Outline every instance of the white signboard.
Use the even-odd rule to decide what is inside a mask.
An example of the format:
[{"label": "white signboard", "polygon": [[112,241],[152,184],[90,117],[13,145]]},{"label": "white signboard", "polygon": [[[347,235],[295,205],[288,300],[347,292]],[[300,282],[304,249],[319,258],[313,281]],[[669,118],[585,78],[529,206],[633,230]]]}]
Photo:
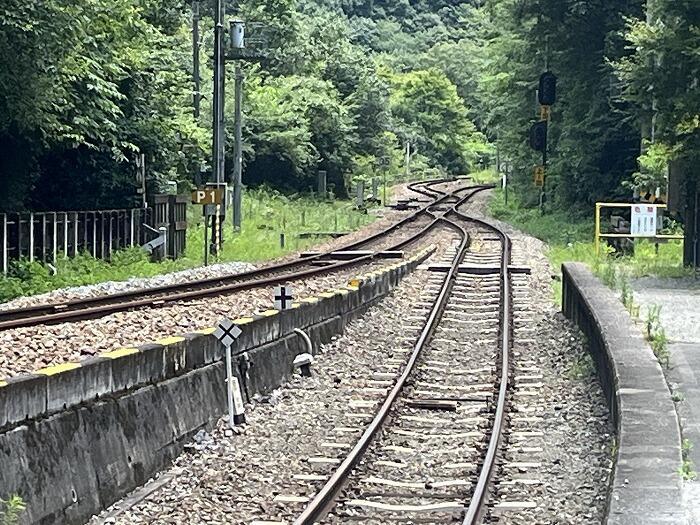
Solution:
[{"label": "white signboard", "polygon": [[657,212],[658,208],[656,205],[642,204],[636,204],[632,206],[631,221],[631,235],[638,237],[654,237],[657,233]]}]

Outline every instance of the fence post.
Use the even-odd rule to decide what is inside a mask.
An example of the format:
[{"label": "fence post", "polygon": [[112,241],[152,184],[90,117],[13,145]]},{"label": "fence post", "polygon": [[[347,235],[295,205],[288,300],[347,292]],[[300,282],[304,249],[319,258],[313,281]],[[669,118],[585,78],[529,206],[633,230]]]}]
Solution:
[{"label": "fence post", "polygon": [[23,241],[22,228],[22,223],[21,214],[17,213],[16,215],[17,235],[17,252],[16,259],[20,259],[22,256],[22,245]]},{"label": "fence post", "polygon": [[52,221],[53,225],[52,240],[52,260],[54,267],[57,263],[57,213],[52,211]]},{"label": "fence post", "polygon": [[130,213],[130,247],[134,247],[135,243],[133,242],[135,241],[134,234],[134,219],[135,211],[133,208]]},{"label": "fence post", "polygon": [[29,258],[30,262],[34,262],[34,251],[35,245],[34,247],[35,242],[34,229],[34,213],[31,211],[29,219]]},{"label": "fence post", "polygon": [[68,248],[69,244],[68,239],[69,226],[68,221],[68,212],[63,212],[63,246],[64,258],[67,259],[68,257]]},{"label": "fence post", "polygon": [[113,213],[111,210],[109,213],[108,211],[109,219],[109,235],[108,250],[108,254],[107,259],[111,259],[112,254],[113,250]]},{"label": "fence post", "polygon": [[47,260],[47,249],[46,251],[47,245],[47,213],[41,213],[41,260],[44,264]]},{"label": "fence post", "polygon": [[73,218],[73,229],[74,227],[73,236],[74,241],[73,250],[73,256],[77,256],[79,252],[79,213],[74,211]]},{"label": "fence post", "polygon": [[93,258],[97,259],[97,215],[96,211],[91,213],[92,219],[92,230],[93,244],[92,248],[93,254]]},{"label": "fence post", "polygon": [[8,246],[9,242],[8,235],[7,218],[7,214],[2,214],[2,253],[1,251],[2,259],[2,268],[3,274],[7,275],[8,269],[8,265],[9,253]]}]

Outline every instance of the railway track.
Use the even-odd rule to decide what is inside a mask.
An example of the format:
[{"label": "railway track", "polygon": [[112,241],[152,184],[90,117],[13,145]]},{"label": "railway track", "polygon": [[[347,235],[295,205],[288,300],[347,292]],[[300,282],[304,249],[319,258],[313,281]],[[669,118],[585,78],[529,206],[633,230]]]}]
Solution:
[{"label": "railway track", "polygon": [[445,195],[446,208],[430,207],[438,222],[455,232],[455,242],[445,253],[445,261],[432,265],[426,296],[417,302],[404,336],[391,351],[391,357],[373,369],[352,403],[348,426],[336,428],[336,435],[321,445],[318,457],[309,458],[309,471],[293,475],[302,494],[277,495],[275,522],[302,525],[317,523],[449,523],[478,524],[491,512],[495,502],[488,499],[500,473],[497,460],[502,452],[511,374],[512,291],[510,275],[510,240],[501,230],[481,221],[464,216],[457,210],[471,195],[455,199],[455,193]]},{"label": "railway track", "polygon": [[[319,254],[230,276],[205,279],[84,299],[17,309],[0,311],[0,330],[31,326],[46,325],[77,321],[102,317],[113,313],[141,308],[154,308],[177,302],[202,298],[273,285],[319,275],[356,265],[372,262],[380,256],[379,251],[397,251],[413,243],[435,227],[436,220],[428,209],[435,204],[450,200],[451,194],[430,187],[445,182],[440,180],[409,184],[409,189],[420,195],[431,199],[426,205],[397,223],[369,237],[347,245],[337,251],[351,251],[363,248],[374,251],[341,261],[328,261],[331,252]],[[485,188],[475,187],[474,192]]]}]

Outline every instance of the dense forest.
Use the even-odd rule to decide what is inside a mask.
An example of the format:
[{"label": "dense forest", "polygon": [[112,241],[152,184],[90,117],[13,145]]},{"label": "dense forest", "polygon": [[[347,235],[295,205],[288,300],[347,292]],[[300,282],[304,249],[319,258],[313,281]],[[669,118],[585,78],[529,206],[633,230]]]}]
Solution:
[{"label": "dense forest", "polygon": [[[325,169],[339,194],[352,179],[401,174],[406,145],[410,141],[413,169],[426,175],[463,174],[495,162],[497,156],[512,168],[512,182],[527,202],[537,202],[531,179],[538,155],[527,146],[527,129],[538,118],[535,92],[539,75],[548,68],[558,76],[558,100],[551,113],[548,200],[550,207],[585,207],[599,198],[629,196],[634,188],[663,186],[669,164],[689,169],[700,161],[700,2],[693,0],[247,0],[228,3],[227,12],[249,21],[249,34],[265,52],[261,61],[245,64],[244,184],[266,183],[284,190],[304,191],[312,186],[318,169]],[[126,207],[136,203],[136,157],[145,153],[149,188],[156,192],[165,181],[176,180],[184,190],[211,167],[212,5],[201,1],[203,102],[201,118],[193,117],[191,5],[181,0],[4,0],[0,6],[0,210]],[[233,101],[233,64],[227,64],[227,176],[232,171]]]}]

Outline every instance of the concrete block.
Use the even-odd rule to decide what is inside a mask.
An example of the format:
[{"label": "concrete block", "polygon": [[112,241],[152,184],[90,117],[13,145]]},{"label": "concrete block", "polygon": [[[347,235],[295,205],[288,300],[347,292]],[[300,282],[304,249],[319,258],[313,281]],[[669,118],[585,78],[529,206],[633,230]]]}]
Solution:
[{"label": "concrete block", "polygon": [[[27,521],[31,523],[84,523],[93,515],[145,482],[174,459],[194,433],[226,412],[225,378],[222,348],[208,330],[184,336],[168,338],[153,344],[117,350],[79,364],[68,364],[46,370],[40,375],[17,377],[0,386],[0,431],[0,498],[20,492],[28,505]],[[397,268],[377,275],[373,282],[323,295],[282,314],[270,313],[255,318],[234,320],[244,332],[233,349],[237,356],[235,371],[249,396],[270,392],[292,376],[294,357],[307,351],[304,340],[292,331],[296,328],[306,329],[317,347],[343,331],[348,322],[358,317],[379,300],[397,283],[402,270]],[[48,416],[48,409],[58,411]]]},{"label": "concrete block", "polygon": [[185,335],[187,351],[185,356],[186,362],[185,366],[187,371],[193,370],[224,359],[223,348],[220,342],[212,335],[215,329],[209,329]]},{"label": "concrete block", "polygon": [[568,263],[563,266],[564,314],[575,321],[587,336],[612,415],[618,429],[618,448],[611,490],[609,511],[607,523],[617,525],[683,523],[681,489],[678,471],[681,461],[679,426],[675,409],[662,370],[651,349],[634,325],[615,294],[596,279],[581,263]]},{"label": "concrete block", "polygon": [[47,377],[34,374],[26,374],[7,379],[6,386],[0,387],[0,428],[24,421],[26,419],[34,418],[46,413],[47,405]]},{"label": "concrete block", "polygon": [[128,390],[137,386],[160,380],[164,374],[164,368],[163,345],[151,344],[134,349],[124,349],[102,355],[111,360],[112,376],[114,388],[116,392]]}]

